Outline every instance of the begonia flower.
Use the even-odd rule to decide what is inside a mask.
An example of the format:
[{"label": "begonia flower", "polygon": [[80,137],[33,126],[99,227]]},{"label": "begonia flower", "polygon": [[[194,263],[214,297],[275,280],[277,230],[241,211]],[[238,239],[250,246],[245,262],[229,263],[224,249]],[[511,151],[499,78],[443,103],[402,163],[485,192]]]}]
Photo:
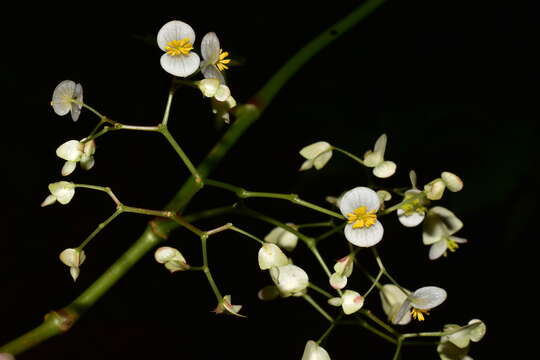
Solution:
[{"label": "begonia flower", "polygon": [[[281,248],[286,250],[290,252],[294,250],[297,245],[298,241],[298,236],[286,230],[281,227],[275,227],[265,236],[264,240],[265,242],[274,243]],[[292,223],[287,223],[288,226],[292,227],[296,226]]]},{"label": "begonia flower", "polygon": [[195,33],[191,26],[181,21],[173,20],[162,26],[157,35],[157,41],[159,48],[165,52],[160,59],[161,65],[165,71],[175,76],[182,77],[186,77],[193,74],[199,69],[200,59],[196,53],[192,52],[195,39]]},{"label": "begonia flower", "polygon": [[374,146],[374,150],[368,150],[364,155],[364,165],[373,168],[373,174],[377,177],[382,178],[386,178],[391,176],[395,173],[396,169],[396,164],[391,161],[385,161],[384,158],[387,140],[386,134],[382,134],[377,140]]},{"label": "begonia flower", "polygon": [[83,90],[81,84],[77,84],[70,80],[64,80],[55,87],[53,94],[51,104],[55,113],[61,116],[71,113],[72,120],[77,121],[81,112],[83,100]]},{"label": "begonia flower", "polygon": [[222,72],[228,68],[227,64],[232,60],[226,58],[230,54],[221,49],[219,40],[217,36],[214,32],[208,32],[203,38],[201,42],[201,53],[203,60],[200,65],[201,71],[206,79],[217,79],[220,84],[226,84]]},{"label": "begonia flower", "polygon": [[301,149],[299,153],[306,159],[301,166],[299,170],[301,171],[310,169],[313,167],[318,170],[319,170],[325,166],[327,162],[331,159],[332,155],[332,146],[327,142],[323,141],[319,141],[309,145]]},{"label": "begonia flower", "polygon": [[70,267],[70,274],[75,282],[80,274],[80,265],[84,262],[86,258],[85,254],[83,250],[69,248],[64,250],[63,250],[59,256],[60,260],[66,265]]},{"label": "begonia flower", "polygon": [[397,315],[403,304],[407,299],[407,297],[411,292],[405,289],[401,289],[397,286],[393,284],[384,284],[379,293],[383,309],[388,318],[393,324],[404,325],[408,324],[411,320],[411,316],[410,312],[406,312],[401,318],[402,319],[397,319]]},{"label": "begonia flower", "polygon": [[174,248],[166,246],[167,247],[161,247],[156,250],[154,254],[154,257],[157,262],[164,265],[171,273],[187,270],[191,267],[187,263],[184,257],[180,252],[180,251]]},{"label": "begonia flower", "polygon": [[55,183],[51,183],[48,187],[51,194],[43,201],[41,205],[42,207],[50,205],[57,201],[64,205],[70,202],[74,195],[75,191],[75,184],[71,182],[61,181]]},{"label": "begonia flower", "polygon": [[430,209],[429,210],[423,225],[423,241],[424,245],[431,245],[429,252],[429,259],[434,260],[446,254],[448,249],[453,253],[459,246],[458,244],[467,243],[466,239],[454,236],[453,235],[463,227],[463,223],[449,210],[443,207],[437,206]]},{"label": "begonia flower", "polygon": [[277,245],[272,243],[264,243],[260,249],[258,253],[258,259],[259,267],[263,270],[272,269],[270,268],[286,265],[290,263],[287,257]]},{"label": "begonia flower", "polygon": [[309,340],[306,344],[303,355],[301,359],[302,360],[330,360],[330,357],[326,350],[320,346],[314,341],[313,340]]},{"label": "begonia flower", "polygon": [[419,321],[423,321],[431,309],[441,304],[445,301],[447,294],[444,289],[434,286],[427,286],[418,289],[412,293],[408,295],[392,322],[398,324],[408,311],[413,318]]},{"label": "begonia flower", "polygon": [[357,246],[364,247],[369,247],[375,245],[382,239],[384,231],[383,227],[377,218],[376,214],[379,209],[380,201],[376,192],[366,187],[357,187],[348,191],[340,198],[339,205],[340,210],[343,216],[347,217],[348,223],[345,227],[344,234],[348,241]]},{"label": "begonia flower", "polygon": [[282,297],[296,296],[300,296],[304,295],[309,284],[309,279],[307,274],[304,270],[297,266],[292,264],[288,264],[280,267],[274,267],[270,269],[270,274],[273,281],[279,290]]}]

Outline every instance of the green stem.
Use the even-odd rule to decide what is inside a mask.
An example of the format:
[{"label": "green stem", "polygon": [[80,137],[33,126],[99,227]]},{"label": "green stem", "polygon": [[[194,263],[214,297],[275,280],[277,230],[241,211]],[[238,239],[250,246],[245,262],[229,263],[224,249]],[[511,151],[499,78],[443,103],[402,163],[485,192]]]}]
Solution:
[{"label": "green stem", "polygon": [[202,236],[201,239],[202,250],[203,260],[203,271],[216,297],[218,303],[221,302],[222,296],[211,274],[208,264],[207,245],[207,241],[208,237],[206,236]]},{"label": "green stem", "polygon": [[380,269],[378,274],[376,278],[373,281],[371,286],[370,287],[363,296],[364,298],[365,299],[369,294],[379,283],[380,278],[381,278],[384,273],[384,269]]},{"label": "green stem", "polygon": [[195,180],[195,182],[200,184],[203,181],[197,170],[188,157],[176,141],[169,131],[166,126],[162,126],[159,130],[168,141],[173,148],[179,156],[192,175]]},{"label": "green stem", "polygon": [[165,128],[167,125],[168,121],[170,112],[170,108],[172,103],[172,100],[174,95],[174,91],[171,87],[171,89],[169,92],[163,118],[161,123]]},{"label": "green stem", "polygon": [[403,341],[403,339],[402,337],[398,337],[396,347],[396,351],[395,349],[394,355],[392,359],[393,360],[398,360],[400,355],[402,345]]},{"label": "green stem", "polygon": [[304,228],[323,227],[330,227],[334,226],[334,223],[331,221],[327,221],[323,222],[309,223],[296,225],[296,228],[299,229]]},{"label": "green stem", "polygon": [[[347,16],[327,29],[292,56],[278,71],[253,97],[248,104],[237,106],[235,121],[217,144],[213,147],[197,169],[199,176],[204,179],[214,169],[251,125],[257,120],[279,91],[291,77],[296,74],[306,62],[337,38],[369,15],[377,8],[383,4],[386,0],[368,0],[360,5]],[[54,336],[69,330],[78,317],[96,302],[143,256],[167,237],[168,233],[172,228],[169,222],[151,222],[147,229],[119,259],[72,303],[54,314],[75,313],[68,317],[62,316],[62,320],[70,320],[67,327],[66,322],[47,320],[41,325],[0,348],[0,352],[5,352],[16,355],[25,351]],[[184,184],[168,204],[166,209],[176,212],[182,211],[201,188],[201,183],[196,181],[197,177],[193,175]]]},{"label": "green stem", "polygon": [[78,249],[81,250],[102,230],[113,220],[124,211],[120,208],[118,208],[110,217],[103,222],[99,224],[95,230],[79,245]]},{"label": "green stem", "polygon": [[233,231],[237,232],[258,242],[262,245],[266,244],[265,243],[264,241],[257,237],[245,231],[234,226],[230,226],[229,229]]},{"label": "green stem", "polygon": [[287,200],[299,205],[309,208],[314,210],[343,220],[344,218],[342,215],[314,204],[310,203],[299,198],[298,194],[287,194],[264,192],[258,192],[248,191],[240,187],[214,180],[206,179],[205,181],[205,185],[221,188],[235,193],[238,197],[243,199],[248,198],[270,198]]},{"label": "green stem", "polygon": [[361,164],[361,165],[365,166],[365,165],[362,159],[358,158],[358,157],[351,153],[342,149],[338,148],[334,146],[332,146],[332,149],[342,153],[354,160]]},{"label": "green stem", "polygon": [[348,223],[344,222],[340,225],[339,225],[315,238],[315,242],[317,243],[320,241],[325,239],[338,232],[343,230],[343,229],[347,224]]},{"label": "green stem", "polygon": [[329,293],[323,289],[310,282],[308,286],[314,290],[318,292],[328,298],[332,298],[335,296],[333,296]]},{"label": "green stem", "polygon": [[325,311],[319,305],[316,301],[312,299],[309,295],[305,294],[305,295],[301,296],[309,303],[324,317],[331,323],[333,324],[334,323],[334,319]]},{"label": "green stem", "polygon": [[369,310],[365,309],[361,309],[360,312],[378,325],[390,333],[396,336],[400,335],[399,334],[399,333],[390,326],[387,323],[376,316]]}]

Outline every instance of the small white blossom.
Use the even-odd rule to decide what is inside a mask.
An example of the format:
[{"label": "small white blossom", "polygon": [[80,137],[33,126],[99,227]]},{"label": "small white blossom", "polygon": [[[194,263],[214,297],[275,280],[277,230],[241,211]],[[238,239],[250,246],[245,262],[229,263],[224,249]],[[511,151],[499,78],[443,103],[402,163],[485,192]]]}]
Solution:
[{"label": "small white blossom", "polygon": [[349,315],[361,309],[364,303],[364,298],[358,292],[351,290],[344,290],[342,297],[342,302],[341,306],[345,314]]},{"label": "small white blossom", "polygon": [[214,310],[215,313],[220,314],[224,313],[241,317],[246,317],[243,315],[239,314],[240,309],[241,311],[242,305],[233,305],[231,301],[231,295],[225,295]]},{"label": "small white blossom", "polygon": [[81,84],[77,84],[70,80],[64,80],[54,88],[51,104],[55,113],[61,116],[71,113],[72,120],[77,121],[80,115],[83,101],[83,90]]},{"label": "small white blossom", "polygon": [[160,247],[155,251],[154,256],[155,260],[159,263],[164,265],[171,273],[178,271],[188,270],[190,267],[187,263],[183,255],[177,249],[170,247]]},{"label": "small white blossom", "polygon": [[344,230],[345,236],[349,242],[357,246],[364,247],[369,247],[375,245],[382,239],[384,231],[383,227],[377,218],[376,214],[379,209],[380,201],[376,192],[366,187],[357,187],[348,191],[340,198],[339,205],[340,210],[343,216],[347,218],[348,222]]},{"label": "small white blossom", "polygon": [[330,276],[329,281],[331,286],[335,289],[342,289],[346,286],[348,277],[350,277],[352,273],[354,264],[354,256],[348,255],[338,260],[334,266],[334,273]]},{"label": "small white blossom", "polygon": [[[298,236],[280,227],[275,227],[265,236],[264,241],[266,242],[273,243],[286,250],[290,252],[294,250],[297,245],[298,241]],[[287,223],[288,226],[292,227],[296,226],[292,223]]]},{"label": "small white blossom", "polygon": [[49,184],[48,188],[51,193],[41,204],[42,207],[50,205],[57,201],[64,205],[70,202],[74,195],[75,191],[75,184],[71,182],[62,181],[58,182]]},{"label": "small white blossom", "polygon": [[401,289],[397,286],[393,284],[385,284],[380,291],[380,296],[383,309],[389,320],[394,324],[404,325],[408,324],[411,320],[411,314],[408,312],[404,314],[398,321],[397,315],[403,304],[407,299],[408,294],[411,292],[405,289]]},{"label": "small white blossom", "polygon": [[84,251],[76,249],[69,248],[62,251],[59,256],[60,260],[66,265],[70,267],[70,273],[74,281],[76,281],[79,275],[80,271],[80,265],[85,261],[86,257]]},{"label": "small white blossom", "polygon": [[61,172],[63,176],[70,175],[75,170],[77,162],[80,162],[82,169],[88,170],[92,168],[94,164],[93,154],[95,153],[95,143],[93,139],[85,143],[75,140],[70,140],[56,148],[56,155],[66,161]]},{"label": "small white blossom", "polygon": [[384,158],[387,140],[386,134],[382,134],[377,140],[373,150],[368,150],[364,155],[364,165],[373,168],[373,174],[377,177],[382,178],[386,178],[391,176],[395,173],[396,169],[396,164],[391,161],[385,161]]},{"label": "small white blossom", "polygon": [[418,289],[411,294],[410,293],[402,305],[392,322],[395,323],[399,323],[408,311],[413,318],[419,321],[423,321],[429,310],[441,304],[445,301],[447,294],[445,290],[441,288],[433,286],[426,286]]},{"label": "small white blossom", "polygon": [[318,171],[325,166],[327,162],[331,159],[332,155],[332,146],[327,142],[323,141],[319,141],[305,147],[300,150],[299,154],[306,159],[301,166],[299,170],[301,171],[310,169],[314,166]]},{"label": "small white blossom", "polygon": [[444,327],[444,332],[451,332],[451,335],[446,335],[441,338],[441,342],[449,341],[459,348],[465,348],[469,346],[470,342],[479,342],[484,336],[486,332],[486,326],[481,320],[477,319],[472,319],[466,326],[461,326],[453,324],[449,324]]},{"label": "small white blossom", "polygon": [[186,77],[193,74],[199,69],[200,59],[196,53],[192,52],[195,39],[195,33],[191,26],[181,21],[173,20],[162,26],[157,35],[157,41],[159,48],[165,52],[160,59],[161,65],[165,71],[175,76],[182,77]]},{"label": "small white blossom", "polygon": [[271,269],[271,268],[279,266],[288,265],[289,261],[287,257],[277,245],[272,243],[263,244],[258,253],[258,259],[259,267],[263,270]]},{"label": "small white blossom", "polygon": [[297,296],[301,296],[305,294],[309,281],[307,273],[304,270],[297,266],[292,264],[288,264],[280,267],[274,267],[270,269],[270,274],[273,281],[279,290],[282,297]]},{"label": "small white blossom", "polygon": [[230,54],[221,49],[219,40],[217,36],[214,32],[208,32],[203,38],[201,42],[201,53],[203,60],[200,65],[201,71],[206,79],[217,79],[220,84],[225,84],[225,79],[221,73],[228,68],[227,64],[231,61],[226,57]]},{"label": "small white blossom", "polygon": [[448,249],[453,253],[459,246],[458,244],[467,243],[466,239],[454,236],[453,235],[463,227],[463,223],[449,210],[443,207],[437,206],[429,210],[423,225],[423,241],[424,245],[431,245],[429,252],[429,259],[434,260],[446,254]]},{"label": "small white blossom", "polygon": [[397,209],[397,213],[398,219],[403,226],[410,227],[414,227],[420,224],[424,220],[427,209],[425,208],[426,200],[423,192],[417,189],[410,189],[405,192],[404,201],[407,202]]},{"label": "small white blossom", "polygon": [[306,345],[301,360],[330,360],[330,357],[326,350],[320,346],[314,341],[313,340],[309,340]]}]

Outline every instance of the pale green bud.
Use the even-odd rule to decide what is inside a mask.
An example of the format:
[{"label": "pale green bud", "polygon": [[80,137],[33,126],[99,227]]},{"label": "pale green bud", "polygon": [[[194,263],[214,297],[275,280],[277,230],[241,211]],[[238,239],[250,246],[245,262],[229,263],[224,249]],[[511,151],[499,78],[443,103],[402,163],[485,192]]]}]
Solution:
[{"label": "pale green bud", "polygon": [[445,184],[448,189],[453,192],[457,192],[463,189],[463,181],[456,175],[450,172],[444,172],[440,175]]},{"label": "pale green bud", "polygon": [[286,265],[290,262],[287,257],[277,245],[272,243],[263,244],[258,253],[258,260],[259,266],[261,270],[265,270],[269,269],[273,267]]}]

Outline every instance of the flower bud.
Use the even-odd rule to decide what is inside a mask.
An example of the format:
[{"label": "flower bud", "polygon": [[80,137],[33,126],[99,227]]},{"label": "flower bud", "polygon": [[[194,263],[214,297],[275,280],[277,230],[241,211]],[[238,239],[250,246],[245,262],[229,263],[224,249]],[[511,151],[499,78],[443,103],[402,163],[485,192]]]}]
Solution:
[{"label": "flower bud", "polygon": [[270,268],[270,274],[272,279],[278,288],[283,297],[294,296],[300,296],[304,294],[309,282],[308,275],[304,270],[297,266],[292,264]]},{"label": "flower bud", "polygon": [[[293,251],[296,246],[298,242],[298,236],[280,227],[276,227],[269,233],[265,236],[264,241],[269,243],[273,243],[284,249],[288,251]],[[294,227],[295,225],[292,223],[287,223],[288,226]]]},{"label": "flower bud", "polygon": [[86,257],[84,251],[76,249],[69,248],[64,250],[63,250],[59,256],[60,260],[66,265],[70,267],[70,274],[75,282],[80,274],[80,270],[79,268],[81,264],[85,261]]},{"label": "flower bud", "polygon": [[358,292],[350,290],[345,290],[342,297],[342,306],[344,313],[348,315],[353,313],[361,309],[364,303],[364,298]]},{"label": "flower bud", "polygon": [[326,350],[317,344],[315,341],[309,340],[306,345],[301,360],[330,360],[330,357]]},{"label": "flower bud", "polygon": [[448,189],[453,192],[457,192],[463,189],[463,181],[456,175],[452,173],[448,172],[444,172],[440,175],[445,184]]},{"label": "flower bud", "polygon": [[160,247],[155,251],[154,256],[156,261],[161,264],[164,264],[167,269],[172,273],[178,271],[182,271],[186,270],[190,268],[182,254],[177,249],[170,247]]},{"label": "flower bud", "polygon": [[219,80],[214,78],[210,78],[208,79],[204,79],[197,82],[197,85],[199,89],[203,94],[206,97],[214,97],[217,91],[220,84]]},{"label": "flower bud", "polygon": [[84,148],[84,144],[83,144],[76,140],[70,140],[59,146],[56,150],[56,155],[61,158],[67,161],[71,161],[76,162],[80,160],[83,153]]},{"label": "flower bud", "polygon": [[286,265],[290,262],[286,256],[276,244],[270,243],[263,244],[258,253],[258,260],[259,266],[261,270],[265,270],[269,269],[273,267]]},{"label": "flower bud", "polygon": [[429,183],[424,186],[424,190],[428,199],[433,200],[438,200],[442,198],[446,185],[442,179],[439,178]]},{"label": "flower bud", "polygon": [[[63,181],[58,182],[49,184],[48,188],[51,193],[60,203],[64,205],[70,202],[74,195],[75,191],[75,184],[69,182]],[[44,202],[46,204],[44,206],[51,204],[53,202],[49,196]]]}]

